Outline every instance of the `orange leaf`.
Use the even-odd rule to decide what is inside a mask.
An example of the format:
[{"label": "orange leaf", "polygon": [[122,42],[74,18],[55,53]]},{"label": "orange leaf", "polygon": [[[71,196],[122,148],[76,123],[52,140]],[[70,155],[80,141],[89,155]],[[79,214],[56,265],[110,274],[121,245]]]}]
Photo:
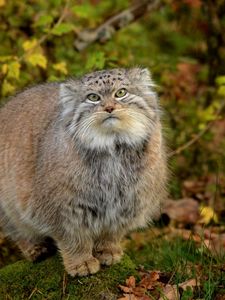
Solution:
[{"label": "orange leaf", "polygon": [[120,285],[119,284],[119,288],[124,292],[127,293],[131,293],[132,292],[132,288],[126,286]]},{"label": "orange leaf", "polygon": [[127,280],[126,278],[126,284],[129,288],[130,287],[134,288],[136,284],[136,281],[134,276],[130,276]]},{"label": "orange leaf", "polygon": [[136,287],[134,288],[133,289],[133,294],[138,297],[142,297],[146,295],[145,294],[146,289],[142,287]]},{"label": "orange leaf", "polygon": [[145,274],[142,279],[140,283],[140,286],[150,290],[151,289],[159,282],[156,281],[160,278],[159,273],[158,271],[154,271],[149,274]]}]

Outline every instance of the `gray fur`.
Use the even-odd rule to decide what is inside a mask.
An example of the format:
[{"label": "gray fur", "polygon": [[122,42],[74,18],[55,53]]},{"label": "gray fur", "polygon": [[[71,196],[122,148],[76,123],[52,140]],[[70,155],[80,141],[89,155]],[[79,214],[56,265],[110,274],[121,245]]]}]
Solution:
[{"label": "gray fur", "polygon": [[[166,193],[166,160],[162,137],[158,102],[149,73],[146,69],[132,68],[134,69],[114,69],[95,72],[78,79],[71,79],[62,83],[40,85],[29,89],[17,95],[0,110],[0,120],[3,125],[0,135],[0,213],[2,226],[10,237],[15,240],[27,257],[31,245],[37,245],[47,236],[54,239],[63,256],[65,268],[72,275],[86,275],[98,271],[99,263],[110,264],[119,261],[122,253],[119,243],[124,234],[135,228],[145,226],[159,213],[159,206]],[[115,92],[124,87],[129,93],[122,99],[116,98]],[[93,103],[87,98],[90,93],[97,93],[101,100],[97,103]],[[23,239],[29,240],[29,246],[24,247]],[[108,113],[108,107],[113,107],[113,113]]]}]

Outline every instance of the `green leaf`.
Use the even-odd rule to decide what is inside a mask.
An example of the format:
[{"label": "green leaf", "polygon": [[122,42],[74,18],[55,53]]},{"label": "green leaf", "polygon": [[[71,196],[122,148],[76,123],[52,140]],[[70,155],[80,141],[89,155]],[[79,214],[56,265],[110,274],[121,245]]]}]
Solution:
[{"label": "green leaf", "polygon": [[53,21],[53,17],[50,15],[42,15],[37,21],[36,23],[35,21],[35,26],[44,26],[51,25],[51,24]]},{"label": "green leaf", "polygon": [[220,76],[216,78],[216,84],[219,85],[225,85],[225,76]]},{"label": "green leaf", "polygon": [[54,27],[53,28],[51,31],[52,34],[59,36],[65,33],[67,33],[73,30],[74,29],[74,25],[70,23],[62,23],[60,24],[59,24]]},{"label": "green leaf", "polygon": [[225,96],[225,85],[221,85],[218,89],[218,90],[217,92],[219,96]]},{"label": "green leaf", "polygon": [[105,55],[103,52],[97,52],[95,53],[90,56],[89,57],[85,67],[87,70],[96,69],[102,69],[105,65],[105,60],[106,62]]},{"label": "green leaf", "polygon": [[85,3],[87,4],[78,5],[74,5],[72,8],[72,10],[76,15],[77,16],[81,18],[88,19],[94,16],[95,16],[96,12],[96,9],[91,6],[92,5]]},{"label": "green leaf", "polygon": [[0,56],[0,62],[4,62],[14,59],[16,59],[16,56],[6,55],[8,56]]}]

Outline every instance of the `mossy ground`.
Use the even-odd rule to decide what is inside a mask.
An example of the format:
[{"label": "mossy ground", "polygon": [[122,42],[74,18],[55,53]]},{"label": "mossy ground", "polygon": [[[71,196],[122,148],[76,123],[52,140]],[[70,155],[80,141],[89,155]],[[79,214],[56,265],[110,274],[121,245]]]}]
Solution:
[{"label": "mossy ground", "polygon": [[104,267],[98,274],[87,277],[77,278],[73,278],[67,275],[64,270],[60,259],[57,255],[44,261],[34,264],[23,260],[7,266],[0,270],[0,299],[5,300],[14,299],[12,300],[33,299],[72,299],[76,300],[81,299],[89,300],[100,299],[115,299],[118,292],[117,285],[124,281],[128,276],[136,274],[135,268],[135,264],[131,261],[129,257],[125,255],[121,263],[111,267]]}]

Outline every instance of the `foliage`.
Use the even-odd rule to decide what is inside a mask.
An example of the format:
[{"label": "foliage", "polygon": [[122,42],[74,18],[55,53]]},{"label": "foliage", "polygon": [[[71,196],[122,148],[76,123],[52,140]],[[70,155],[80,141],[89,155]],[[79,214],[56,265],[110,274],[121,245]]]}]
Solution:
[{"label": "foliage", "polygon": [[[217,87],[208,86],[209,65],[207,47],[207,35],[208,31],[207,12],[210,8],[199,0],[185,1],[165,0],[162,8],[144,16],[141,20],[122,29],[116,34],[104,45],[95,43],[81,52],[77,52],[73,45],[76,34],[84,29],[93,28],[100,25],[109,17],[132,5],[130,1],[76,1],[60,0],[23,2],[16,0],[11,2],[2,1],[0,8],[0,65],[1,95],[5,97],[28,85],[44,81],[62,80],[71,75],[77,76],[91,70],[119,66],[126,67],[136,65],[142,65],[150,68],[159,87],[158,89],[165,112],[165,127],[169,128],[167,132],[169,144],[176,148],[189,140],[201,130],[205,128],[209,122],[217,119],[216,112],[225,96],[223,75],[219,69],[216,81]],[[182,162],[185,156],[185,163],[172,161],[172,170],[178,173],[182,173],[182,179],[195,174],[202,174],[204,168],[214,171],[224,158],[224,151],[219,147],[209,155],[209,145],[213,140],[214,136],[210,130],[193,146],[191,152],[188,148],[178,157]],[[217,30],[221,35],[224,31],[224,16]],[[175,182],[171,189],[175,196],[180,194]],[[220,45],[220,52],[223,57],[225,52],[224,45]],[[211,102],[207,103],[210,96]]]}]

